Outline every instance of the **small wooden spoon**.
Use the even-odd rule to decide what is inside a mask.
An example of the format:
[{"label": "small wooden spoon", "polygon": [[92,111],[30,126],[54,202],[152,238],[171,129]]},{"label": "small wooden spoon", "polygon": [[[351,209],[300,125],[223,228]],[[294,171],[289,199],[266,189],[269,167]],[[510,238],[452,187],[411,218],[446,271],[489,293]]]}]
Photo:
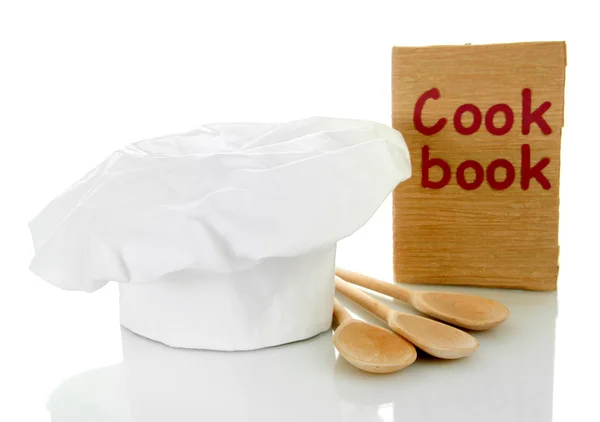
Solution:
[{"label": "small wooden spoon", "polygon": [[336,267],[336,274],[341,278],[349,282],[400,300],[407,302],[419,311],[440,320],[462,327],[473,330],[485,330],[495,327],[508,318],[509,310],[502,304],[496,301],[479,296],[456,293],[444,292],[413,291],[354,272]]},{"label": "small wooden spoon", "polygon": [[398,371],[413,363],[416,359],[417,355],[415,347],[397,334],[383,328],[352,318],[335,297],[333,314],[339,325],[335,332],[333,339],[334,344],[341,356],[354,366],[365,371],[375,373],[388,373]]},{"label": "small wooden spoon", "polygon": [[471,335],[452,326],[430,319],[411,314],[398,312],[390,308],[336,276],[335,281],[336,290],[341,293],[386,322],[391,329],[421,349],[433,356],[444,359],[455,359],[467,356],[476,350],[479,345],[478,341]]}]

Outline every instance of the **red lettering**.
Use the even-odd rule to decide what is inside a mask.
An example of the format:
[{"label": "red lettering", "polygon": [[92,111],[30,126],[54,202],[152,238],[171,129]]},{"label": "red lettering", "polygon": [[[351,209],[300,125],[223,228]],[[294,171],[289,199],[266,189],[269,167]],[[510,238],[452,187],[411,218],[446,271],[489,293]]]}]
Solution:
[{"label": "red lettering", "polygon": [[[459,165],[456,175],[457,181],[460,187],[466,190],[472,190],[476,189],[483,183],[484,177],[484,170],[482,166],[476,161],[472,160],[467,160]],[[468,183],[465,178],[465,172],[468,168],[472,168],[475,172],[475,178],[473,182]]]},{"label": "red lettering", "polygon": [[549,164],[550,160],[547,156],[543,158],[531,168],[531,156],[530,145],[525,144],[521,146],[521,187],[524,191],[528,189],[532,178],[536,179],[543,189],[548,190],[552,187],[547,178],[543,175],[542,170]]},{"label": "red lettering", "polygon": [[545,135],[552,133],[552,131],[550,127],[543,117],[543,114],[550,108],[551,104],[548,100],[545,102],[534,111],[531,111],[532,103],[532,90],[526,87],[522,92],[522,134],[526,135],[530,133],[530,128],[532,123],[536,123]]},{"label": "red lettering", "polygon": [[429,98],[436,100],[440,98],[440,91],[436,88],[432,88],[431,90],[427,91],[420,96],[415,105],[413,117],[414,126],[419,132],[425,135],[430,136],[440,132],[445,125],[448,120],[444,118],[440,118],[432,127],[425,126],[422,120],[422,114],[425,103]]},{"label": "red lettering", "polygon": [[[491,107],[487,112],[485,118],[485,124],[486,128],[490,134],[494,135],[499,136],[503,135],[509,132],[512,128],[514,121],[514,114],[511,108],[506,104],[496,104]],[[494,119],[495,115],[500,112],[503,113],[505,117],[505,121],[503,126],[499,128],[494,126]]]},{"label": "red lettering", "polygon": [[[507,159],[495,159],[485,168],[478,162],[474,160],[466,160],[459,165],[456,171],[457,184],[464,190],[474,190],[479,188],[485,179],[493,190],[506,190],[514,183],[516,175],[515,166]],[[441,189],[450,183],[452,176],[451,168],[448,162],[440,158],[430,158],[430,146],[424,145],[422,151],[421,184],[423,188],[436,189]],[[536,179],[544,190],[549,190],[552,185],[542,172],[551,161],[547,156],[539,160],[535,165],[531,166],[531,150],[530,145],[524,143],[521,147],[521,187],[524,191],[529,189],[531,179]],[[437,166],[442,170],[441,181],[431,181],[429,177],[430,169]],[[503,180],[497,180],[495,171],[499,168],[503,168],[506,174]],[[475,174],[474,180],[468,182],[465,174],[468,169],[472,169]]]},{"label": "red lettering", "polygon": [[[481,112],[478,107],[472,104],[464,104],[458,107],[454,115],[454,126],[457,132],[463,135],[470,135],[478,131],[481,125],[482,121],[482,116]],[[470,112],[473,116],[473,121],[470,127],[465,127],[462,123],[462,117],[465,112]]]},{"label": "red lettering", "polygon": [[[421,168],[422,176],[422,182],[421,184],[423,188],[440,189],[446,186],[451,181],[451,168],[447,162],[439,158],[430,158],[430,147],[426,145],[422,147],[422,164]],[[442,179],[436,182],[429,180],[429,169],[435,166],[440,167],[443,173]]]},{"label": "red lettering", "polygon": [[[506,189],[511,186],[514,181],[515,177],[515,171],[514,167],[511,162],[505,159],[496,159],[490,163],[486,170],[486,175],[487,181],[491,188],[497,190],[502,190]],[[503,181],[499,182],[495,179],[495,170],[500,167],[506,169],[506,176]]]}]

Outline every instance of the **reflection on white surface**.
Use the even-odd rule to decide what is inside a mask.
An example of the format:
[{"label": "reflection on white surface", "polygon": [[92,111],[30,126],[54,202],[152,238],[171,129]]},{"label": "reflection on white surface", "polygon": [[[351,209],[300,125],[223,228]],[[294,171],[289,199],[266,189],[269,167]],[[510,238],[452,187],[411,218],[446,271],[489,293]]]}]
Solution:
[{"label": "reflection on white surface", "polygon": [[[444,361],[421,355],[415,364],[395,374],[375,375],[359,371],[337,356],[332,343],[332,333],[328,332],[306,341],[250,352],[219,352],[175,349],[143,338],[123,329],[122,334],[124,360],[121,364],[89,371],[68,379],[51,394],[48,405],[53,422],[90,421],[109,422],[199,421],[333,421],[380,422],[456,420],[467,421],[551,421],[556,293],[548,293],[458,288],[451,291],[473,292],[504,301],[511,311],[511,316],[503,325],[489,332],[475,333],[482,346],[472,357],[456,361]],[[361,311],[360,316],[371,322],[375,322]],[[398,310],[407,310],[400,304],[392,304]]]}]

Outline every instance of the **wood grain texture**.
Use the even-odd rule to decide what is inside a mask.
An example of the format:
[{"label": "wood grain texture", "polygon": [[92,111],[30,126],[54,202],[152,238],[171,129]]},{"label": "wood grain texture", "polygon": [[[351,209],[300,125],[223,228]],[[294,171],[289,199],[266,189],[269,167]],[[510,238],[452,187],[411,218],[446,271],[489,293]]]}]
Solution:
[{"label": "wood grain texture", "polygon": [[[555,290],[558,272],[558,226],[560,142],[563,119],[566,47],[563,41],[513,44],[418,47],[394,47],[393,52],[392,78],[393,92],[393,126],[403,134],[409,147],[413,168],[412,178],[398,186],[394,192],[394,273],[396,282],[412,283],[472,285],[539,290]],[[481,110],[484,122],[486,112],[492,105],[500,103],[508,104],[514,113],[514,124],[509,132],[501,136],[489,134],[483,122],[478,132],[468,136],[458,133],[453,125],[453,115],[461,104],[474,104]],[[465,190],[457,184],[456,173],[458,166],[466,160],[476,160],[485,169],[492,161],[501,158],[510,161],[515,169],[515,182],[505,190],[493,190],[485,180],[476,190]],[[452,171],[452,178],[447,186],[437,189],[422,187],[422,148],[429,145],[431,157],[445,159]],[[552,186],[547,191],[533,178],[527,191],[520,186],[522,151],[523,144],[530,145],[532,166],[546,156],[551,160],[542,172]],[[552,106],[542,115],[552,131],[545,135],[537,124],[533,123],[529,134],[522,134],[522,92],[526,88],[532,89],[532,111],[549,100]],[[425,135],[416,130],[413,118],[416,103],[421,94],[433,88],[439,88],[440,98],[427,100],[423,109],[422,120],[429,127],[441,118],[447,118],[446,126],[437,134]],[[440,168],[432,167],[429,173],[431,180],[438,181],[443,176]],[[499,128],[505,123],[504,115],[498,112],[492,121]],[[463,126],[469,126],[474,118],[467,112],[462,118]],[[464,175],[469,183],[474,179],[474,170],[467,170]],[[496,172],[498,180],[504,180],[505,171],[501,168]]]}]

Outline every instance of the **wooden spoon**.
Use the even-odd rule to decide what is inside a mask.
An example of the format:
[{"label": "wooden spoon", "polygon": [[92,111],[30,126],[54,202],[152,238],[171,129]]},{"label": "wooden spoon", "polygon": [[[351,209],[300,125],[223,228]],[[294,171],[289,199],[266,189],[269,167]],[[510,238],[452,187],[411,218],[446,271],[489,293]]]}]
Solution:
[{"label": "wooden spoon", "polygon": [[416,359],[417,355],[415,347],[397,334],[383,328],[353,318],[335,297],[333,315],[340,324],[336,330],[333,339],[334,344],[341,356],[354,366],[365,371],[375,373],[388,373],[398,371],[413,363]]},{"label": "wooden spoon", "polygon": [[421,349],[433,356],[444,359],[455,359],[467,356],[476,350],[479,345],[478,341],[471,335],[452,326],[430,319],[411,314],[398,312],[390,308],[336,276],[335,281],[336,290],[341,293],[386,322],[391,329]]},{"label": "wooden spoon", "polygon": [[419,311],[433,317],[451,324],[473,330],[485,330],[495,327],[508,318],[509,312],[505,306],[497,301],[474,295],[445,292],[413,291],[354,272],[336,267],[336,274],[341,278],[349,282],[400,300],[407,302]]}]

